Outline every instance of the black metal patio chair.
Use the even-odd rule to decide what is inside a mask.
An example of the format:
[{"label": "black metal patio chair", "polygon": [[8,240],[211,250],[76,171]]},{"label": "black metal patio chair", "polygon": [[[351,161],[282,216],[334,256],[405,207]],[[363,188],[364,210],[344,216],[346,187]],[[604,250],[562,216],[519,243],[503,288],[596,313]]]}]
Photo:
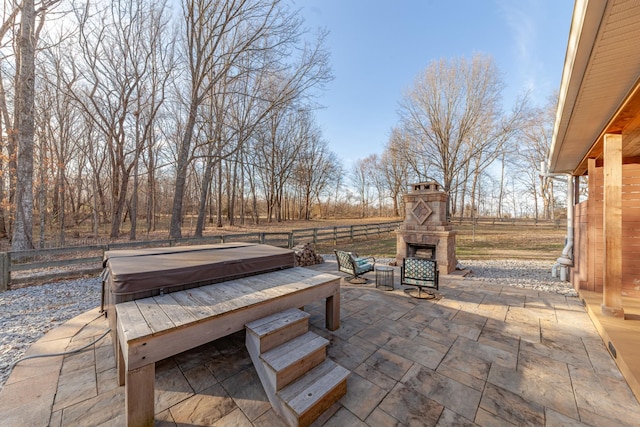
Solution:
[{"label": "black metal patio chair", "polygon": [[430,299],[435,297],[435,293],[427,291],[423,292],[423,288],[426,288],[438,290],[439,273],[436,260],[423,258],[411,257],[403,258],[403,264],[401,268],[401,285],[413,286],[417,288],[417,295],[413,292],[409,292],[410,295],[416,298]]}]

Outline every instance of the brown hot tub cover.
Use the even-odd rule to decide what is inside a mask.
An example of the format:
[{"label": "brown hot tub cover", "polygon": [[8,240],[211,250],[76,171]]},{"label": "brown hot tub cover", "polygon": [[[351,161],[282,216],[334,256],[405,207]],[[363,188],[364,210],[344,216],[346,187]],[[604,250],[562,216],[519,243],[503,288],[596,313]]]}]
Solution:
[{"label": "brown hot tub cover", "polygon": [[135,293],[147,297],[149,293],[156,294],[162,291],[167,292],[229,280],[245,276],[293,267],[295,259],[293,250],[259,244],[241,243],[229,243],[179,247],[108,251],[104,255],[104,279],[108,292],[115,296],[129,295],[136,299]]}]

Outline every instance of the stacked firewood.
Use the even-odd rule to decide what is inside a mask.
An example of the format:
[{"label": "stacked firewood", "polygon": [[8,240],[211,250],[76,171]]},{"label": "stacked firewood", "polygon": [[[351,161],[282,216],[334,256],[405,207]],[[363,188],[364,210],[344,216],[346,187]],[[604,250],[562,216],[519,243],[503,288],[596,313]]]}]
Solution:
[{"label": "stacked firewood", "polygon": [[295,246],[293,249],[295,253],[295,266],[301,266],[301,267],[313,265],[323,263],[324,259],[320,255],[316,254],[314,247],[311,243],[307,243]]}]

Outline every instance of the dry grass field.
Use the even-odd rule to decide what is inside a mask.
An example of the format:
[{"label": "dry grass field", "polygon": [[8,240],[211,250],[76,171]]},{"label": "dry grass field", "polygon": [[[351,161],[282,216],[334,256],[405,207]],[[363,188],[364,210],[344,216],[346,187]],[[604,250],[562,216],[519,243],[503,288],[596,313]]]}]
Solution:
[{"label": "dry grass field", "polygon": [[[556,259],[560,254],[564,244],[565,230],[559,226],[549,223],[535,225],[533,221],[525,222],[521,220],[514,223],[481,222],[474,227],[470,224],[452,224],[456,232],[456,252],[458,260],[493,260],[510,259],[551,261]],[[22,263],[55,262],[57,267],[38,266],[27,269],[16,270],[12,275],[11,287],[34,284],[51,279],[51,273],[57,276],[74,277],[79,274],[85,274],[83,269],[93,271],[93,264],[78,264],[78,259],[67,267],[62,266],[63,260],[77,257],[84,258],[102,255],[99,249],[94,249],[95,254],[84,251],[80,254],[70,251],[53,254],[46,253],[32,255],[32,258],[22,259]],[[398,222],[398,218],[384,218],[354,219],[293,221],[277,223],[216,228],[210,227],[205,234],[214,236],[263,232],[267,233],[288,233],[292,230],[311,229],[325,229],[323,233],[319,232],[318,236],[328,237],[326,233],[335,227],[343,226],[342,230],[348,230],[350,225],[374,224]],[[396,258],[396,236],[393,231],[379,236],[359,237],[352,241],[344,237],[340,238],[336,244],[331,240],[319,241],[316,245],[316,252],[322,254],[332,254],[334,249],[340,249],[378,258]],[[70,237],[66,242],[67,247],[72,246],[100,245],[114,241],[105,237],[79,236],[74,238]],[[159,232],[139,237],[139,240],[157,241],[168,238],[167,232]],[[284,238],[278,237],[267,244],[286,245],[287,238],[286,234]],[[305,243],[305,237],[296,240],[296,244]],[[116,241],[128,242],[128,238],[123,236]],[[182,237],[190,237],[187,232]],[[240,237],[233,237],[230,239],[243,239]],[[252,238],[255,242],[255,233]]]},{"label": "dry grass field", "polygon": [[[490,223],[479,223],[475,228],[470,224],[452,224],[457,233],[456,238],[456,253],[458,259],[514,259],[555,260],[560,254],[564,246],[566,231],[562,226],[558,227],[552,224],[540,224],[536,225],[532,222],[527,224],[500,223],[495,225]],[[394,235],[387,238],[364,241],[347,242],[338,244],[340,249],[353,251],[358,253],[380,257],[394,257],[396,252],[396,239]],[[316,245],[317,252],[324,253],[331,253],[335,247],[332,243],[324,243]]]},{"label": "dry grass field", "polygon": [[[456,240],[456,250],[458,259],[556,259],[563,248],[566,231],[562,225],[558,226],[551,223],[540,223],[536,226],[533,221],[524,222],[520,220],[514,224],[510,222],[498,223],[480,222],[474,227],[469,223],[458,224],[454,222],[452,227],[457,231]],[[288,232],[292,230],[381,223],[399,221],[396,217],[379,218],[354,218],[315,220],[303,220],[268,223],[264,221],[257,225],[251,224],[231,226],[226,225],[221,228],[210,225],[205,229],[204,236],[235,234],[257,232]],[[337,248],[380,257],[394,257],[396,252],[396,235],[389,235],[380,239],[358,240],[353,242],[342,240],[336,245],[328,241],[320,242],[315,246],[318,253],[332,253],[333,249]],[[78,246],[130,241],[126,223],[123,228],[119,239],[108,239],[104,233],[98,236],[75,229],[67,230],[65,241],[66,246]],[[138,240],[143,241],[168,239],[168,231],[164,230],[147,233],[137,233]],[[183,228],[183,237],[193,237],[193,231],[188,220]],[[0,250],[10,250],[10,245],[6,239],[0,242]]]},{"label": "dry grass field", "polygon": [[515,225],[505,224],[482,224],[477,225],[474,232],[472,225],[453,225],[457,232],[456,241],[456,251],[458,259],[521,259],[554,260],[559,257],[564,246],[566,231],[562,226],[558,227],[551,224],[539,224]]}]

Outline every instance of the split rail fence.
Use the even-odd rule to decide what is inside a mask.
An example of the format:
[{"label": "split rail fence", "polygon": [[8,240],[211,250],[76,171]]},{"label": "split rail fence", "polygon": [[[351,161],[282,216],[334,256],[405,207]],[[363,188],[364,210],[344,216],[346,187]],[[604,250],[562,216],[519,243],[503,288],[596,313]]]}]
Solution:
[{"label": "split rail fence", "polygon": [[10,288],[31,283],[43,283],[50,280],[96,274],[102,270],[104,252],[111,250],[182,246],[188,245],[239,242],[258,243],[290,248],[302,243],[310,242],[314,243],[332,241],[335,245],[342,241],[352,241],[358,239],[379,238],[393,233],[402,222],[395,221],[382,223],[317,228],[299,229],[288,232],[257,232],[237,234],[224,234],[193,238],[172,239],[126,242],[13,252],[0,252],[0,293]]}]

